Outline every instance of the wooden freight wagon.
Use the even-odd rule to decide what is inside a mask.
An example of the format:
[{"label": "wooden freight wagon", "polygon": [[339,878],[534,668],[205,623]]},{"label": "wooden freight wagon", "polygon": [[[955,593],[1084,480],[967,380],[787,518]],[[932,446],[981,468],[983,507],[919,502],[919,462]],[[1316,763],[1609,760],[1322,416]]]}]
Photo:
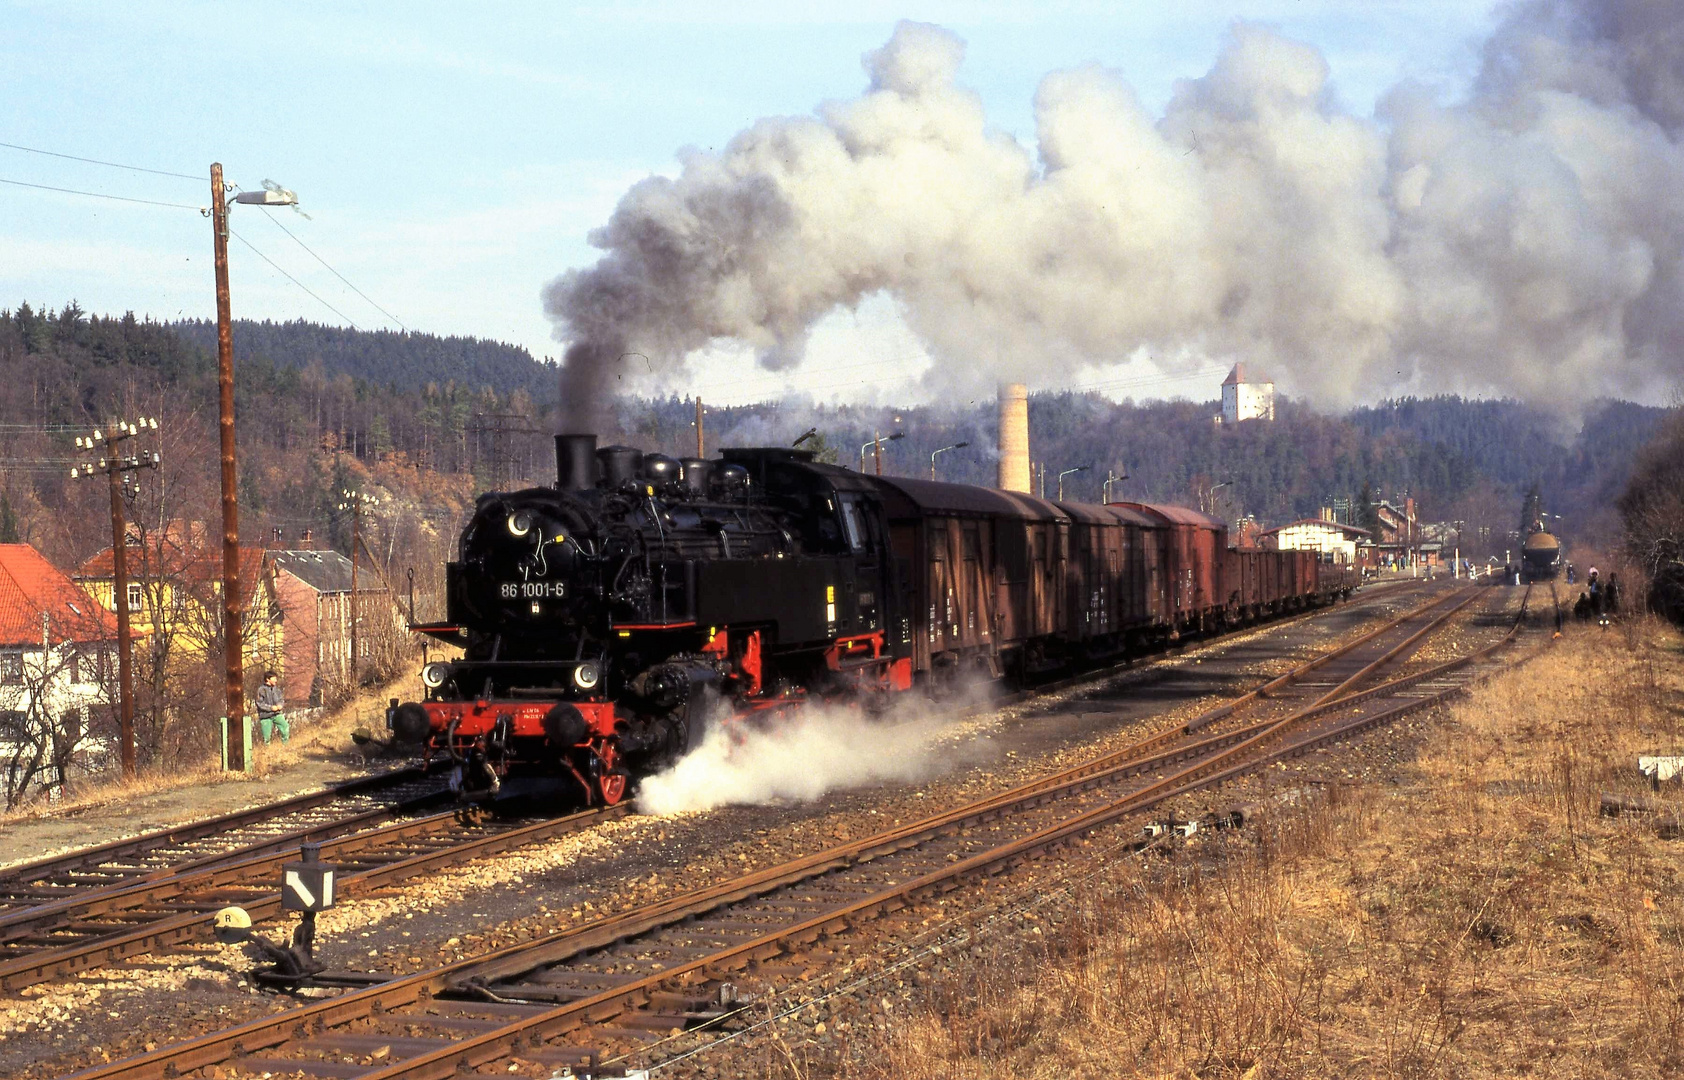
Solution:
[{"label": "wooden freight wagon", "polygon": [[1064,631],[1069,518],[1052,503],[1016,493],[906,478],[882,478],[892,551],[907,583],[915,673],[977,666],[997,675],[1006,665],[1043,663],[1047,651],[1042,640]]},{"label": "wooden freight wagon", "polygon": [[1167,579],[1168,619],[1176,633],[1213,628],[1220,623],[1226,600],[1220,581],[1226,547],[1226,526],[1221,520],[1183,507],[1132,502],[1110,504],[1158,518],[1167,532],[1165,575]]},{"label": "wooden freight wagon", "polygon": [[1164,571],[1169,531],[1161,518],[1133,509],[1112,504],[1104,508],[1119,524],[1125,535],[1124,549],[1126,557],[1122,566],[1117,587],[1120,623],[1129,635],[1131,645],[1154,639],[1168,632],[1170,627],[1167,577]]}]

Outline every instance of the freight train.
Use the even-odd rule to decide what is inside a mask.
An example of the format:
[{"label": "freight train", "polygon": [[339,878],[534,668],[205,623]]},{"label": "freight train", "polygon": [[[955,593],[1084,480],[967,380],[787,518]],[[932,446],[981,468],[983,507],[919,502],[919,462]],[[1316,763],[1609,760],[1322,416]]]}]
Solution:
[{"label": "freight train", "polygon": [[514,776],[559,779],[585,804],[615,804],[636,780],[696,747],[708,725],[759,715],[773,718],[810,700],[843,701],[872,712],[910,692],[940,694],[971,678],[1024,681],[1153,649],[1184,636],[1210,633],[1346,597],[1359,581],[1352,567],[1325,562],[1315,552],[1230,549],[1222,521],[1187,509],[1128,502],[1088,506],[961,484],[872,476],[817,462],[810,452],[785,448],[727,449],[719,459],[675,458],[619,446],[597,448],[595,435],[557,436],[557,485],[481,495],[447,572],[447,620],[413,628],[462,649],[461,658],[424,667],[425,699],[393,705],[387,721],[399,740],[450,766],[458,789],[471,796],[497,795]]}]

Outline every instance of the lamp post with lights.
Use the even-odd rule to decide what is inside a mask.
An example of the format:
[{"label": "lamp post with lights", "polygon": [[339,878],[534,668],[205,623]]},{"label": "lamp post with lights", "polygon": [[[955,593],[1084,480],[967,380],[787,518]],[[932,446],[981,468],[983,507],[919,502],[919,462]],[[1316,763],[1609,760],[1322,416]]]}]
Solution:
[{"label": "lamp post with lights", "polygon": [[931,463],[930,470],[930,480],[937,480],[936,462],[938,455],[942,453],[963,448],[968,447],[968,441],[963,441],[958,443],[940,448],[934,451],[930,456]]},{"label": "lamp post with lights", "polygon": [[1111,491],[1114,486],[1130,478],[1126,468],[1121,475],[1117,475],[1114,470],[1108,469],[1107,477],[1102,486],[1102,503],[1109,503],[1111,499]]},{"label": "lamp post with lights", "polygon": [[[243,628],[240,586],[231,309],[227,248],[229,207],[221,163],[213,163],[210,168],[212,202],[209,213],[212,220],[218,338],[219,422],[221,469],[221,499],[223,538],[223,588],[226,709],[230,724],[241,725],[244,714],[243,675]],[[272,207],[299,205],[295,193],[265,181],[265,190],[236,192],[234,203]],[[229,738],[226,765],[229,771],[245,771],[244,738]]]},{"label": "lamp post with lights", "polygon": [[859,458],[861,474],[865,472],[865,455],[867,449],[873,449],[875,457],[875,472],[877,476],[882,476],[882,443],[896,441],[906,438],[904,432],[896,431],[885,437],[878,435],[872,440],[861,445]]},{"label": "lamp post with lights", "polygon": [[75,440],[77,450],[99,455],[70,470],[73,481],[103,474],[108,479],[113,543],[113,595],[118,637],[118,688],[121,767],[125,778],[134,778],[136,771],[131,655],[131,635],[126,556],[126,524],[123,511],[123,499],[131,490],[138,491],[138,481],[131,475],[142,469],[159,467],[160,455],[156,450],[144,451],[123,444],[145,433],[156,432],[158,425],[156,418],[141,417],[134,422],[121,421]]},{"label": "lamp post with lights", "polygon": [[1091,465],[1084,465],[1062,471],[1057,474],[1057,500],[1061,502],[1064,500],[1064,478],[1070,475],[1087,471],[1091,469]]}]

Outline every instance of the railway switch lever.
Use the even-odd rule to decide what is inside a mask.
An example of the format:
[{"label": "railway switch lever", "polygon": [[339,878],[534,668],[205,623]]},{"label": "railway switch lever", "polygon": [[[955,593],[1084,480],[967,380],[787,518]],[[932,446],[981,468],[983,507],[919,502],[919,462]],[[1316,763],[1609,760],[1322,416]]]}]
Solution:
[{"label": "railway switch lever", "polygon": [[320,843],[303,843],[300,860],[282,864],[282,910],[302,912],[302,920],[292,935],[291,946],[276,943],[255,932],[249,914],[240,907],[227,907],[217,913],[214,922],[216,938],[226,944],[244,943],[250,946],[258,960],[267,964],[254,971],[253,978],[261,984],[286,989],[296,989],[326,969],[313,956],[316,913],[333,907],[337,866],[320,861]]}]

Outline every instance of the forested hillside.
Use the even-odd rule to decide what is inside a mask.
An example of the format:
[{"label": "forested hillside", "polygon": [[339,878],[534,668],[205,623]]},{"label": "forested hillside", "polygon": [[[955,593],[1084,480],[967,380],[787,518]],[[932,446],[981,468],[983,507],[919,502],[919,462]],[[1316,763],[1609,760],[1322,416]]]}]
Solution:
[{"label": "forested hillside", "polygon": [[[1593,402],[1578,425],[1518,403],[1443,398],[1389,402],[1336,417],[1281,399],[1276,422],[1218,427],[1215,402],[1120,403],[1068,392],[1036,394],[1030,404],[1032,457],[1047,468],[1050,496],[1059,470],[1092,466],[1065,479],[1070,499],[1095,500],[1108,469],[1127,474],[1114,496],[1210,506],[1229,520],[1249,513],[1273,525],[1370,491],[1377,497],[1415,496],[1428,520],[1460,520],[1490,529],[1495,548],[1514,525],[1522,493],[1535,483],[1570,537],[1607,531],[1610,505],[1665,411],[1621,402]],[[389,574],[414,566],[426,593],[477,490],[552,481],[553,371],[516,348],[481,341],[285,324],[240,323],[235,333],[243,535],[294,544],[305,530],[345,550],[349,540],[342,491],[364,487],[385,499],[370,517],[371,548]],[[72,565],[109,542],[102,491],[69,482],[73,436],[109,419],[143,413],[160,417],[164,470],[149,480],[135,512],[155,519],[217,517],[215,341],[207,324],[167,325],[130,316],[93,318],[74,306],[48,313],[25,306],[0,314],[0,454],[4,463],[0,530],[9,522],[62,565]],[[724,446],[787,444],[812,427],[820,450],[854,468],[873,433],[905,433],[883,449],[886,473],[927,477],[933,449],[968,442],[939,458],[942,479],[989,484],[996,474],[993,402],[964,407],[865,408],[786,402],[706,412],[707,451]],[[619,401],[616,426],[601,438],[682,455],[695,452],[694,403],[678,398]]]},{"label": "forested hillside", "polygon": [[[432,383],[441,385],[453,383],[476,389],[488,388],[506,397],[519,389],[541,405],[552,404],[557,394],[557,368],[552,364],[538,361],[524,348],[490,340],[392,331],[362,331],[298,321],[282,322],[235,320],[233,330],[237,356],[258,358],[274,366],[306,371],[316,365],[327,380],[343,374],[375,386],[407,389]],[[169,325],[188,341],[214,353],[217,329],[212,321],[188,320]]]},{"label": "forested hillside", "polygon": [[[236,397],[242,534],[249,542],[298,543],[305,533],[348,551],[349,519],[339,508],[346,490],[368,489],[384,499],[370,519],[370,547],[389,570],[440,563],[476,490],[491,484],[509,439],[494,429],[514,425],[534,428],[532,401],[519,387],[507,394],[460,381],[409,381],[395,353],[389,378],[375,384],[312,362],[299,366],[242,349],[237,355]],[[179,518],[214,521],[219,513],[216,365],[213,353],[164,324],[131,316],[90,317],[72,305],[54,314],[23,306],[0,316],[0,458],[6,462],[2,492],[19,537],[37,545],[61,566],[74,566],[110,542],[104,488],[69,480],[76,436],[115,419],[157,416],[162,469],[141,476],[142,492],[128,512],[144,524]],[[529,464],[515,460],[504,471],[526,471]],[[423,588],[433,575],[421,569]]]}]

